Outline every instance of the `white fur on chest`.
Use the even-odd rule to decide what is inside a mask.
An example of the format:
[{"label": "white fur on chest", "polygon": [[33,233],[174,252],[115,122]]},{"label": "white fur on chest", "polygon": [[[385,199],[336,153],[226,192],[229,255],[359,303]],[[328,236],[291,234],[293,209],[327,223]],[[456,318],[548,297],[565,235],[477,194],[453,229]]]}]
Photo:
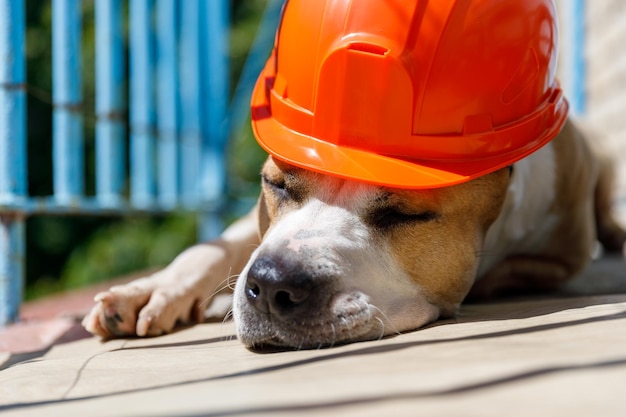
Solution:
[{"label": "white fur on chest", "polygon": [[557,222],[557,217],[549,212],[555,198],[556,172],[555,150],[550,143],[538,151],[515,164],[512,178],[501,213],[488,231],[481,254],[477,277],[479,278],[490,269],[509,255],[518,254],[530,254],[539,252],[552,232]]}]

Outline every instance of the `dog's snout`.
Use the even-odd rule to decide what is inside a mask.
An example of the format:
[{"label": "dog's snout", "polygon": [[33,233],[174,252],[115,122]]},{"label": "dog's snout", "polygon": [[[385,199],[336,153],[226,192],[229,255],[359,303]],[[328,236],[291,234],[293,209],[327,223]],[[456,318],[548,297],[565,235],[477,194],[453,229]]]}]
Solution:
[{"label": "dog's snout", "polygon": [[271,257],[262,257],[255,260],[251,266],[247,276],[245,291],[248,301],[258,310],[263,313],[286,318],[306,309],[311,296],[312,283],[310,278],[280,264]]}]

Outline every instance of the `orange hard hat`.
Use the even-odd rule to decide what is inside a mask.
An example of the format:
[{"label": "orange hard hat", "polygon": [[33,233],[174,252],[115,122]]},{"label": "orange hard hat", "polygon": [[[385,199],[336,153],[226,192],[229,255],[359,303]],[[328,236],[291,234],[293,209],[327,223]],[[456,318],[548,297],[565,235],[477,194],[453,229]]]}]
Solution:
[{"label": "orange hard hat", "polygon": [[549,0],[376,0],[289,0],[285,4],[273,51],[253,91],[251,116],[254,134],[261,146],[274,157],[300,167],[330,175],[398,188],[433,188],[461,183],[512,164],[543,146],[559,133],[567,117],[568,105],[554,76],[557,56],[557,24],[554,3]]}]

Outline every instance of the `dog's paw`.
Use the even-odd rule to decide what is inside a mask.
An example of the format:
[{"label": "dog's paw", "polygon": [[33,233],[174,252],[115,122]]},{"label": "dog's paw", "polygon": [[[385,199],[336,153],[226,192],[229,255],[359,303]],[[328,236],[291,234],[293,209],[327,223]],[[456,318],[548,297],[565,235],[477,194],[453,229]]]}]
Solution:
[{"label": "dog's paw", "polygon": [[105,338],[129,336],[155,336],[170,332],[178,322],[202,321],[204,312],[200,309],[198,301],[189,294],[185,294],[168,288],[155,288],[143,287],[132,283],[124,286],[113,287],[108,291],[97,294],[94,300],[96,304],[83,320],[82,325],[91,333]]},{"label": "dog's paw", "polygon": [[149,289],[142,290],[128,285],[112,287],[109,291],[99,293],[95,296],[94,300],[96,304],[83,320],[82,324],[90,333],[103,337],[118,337],[138,334],[137,330],[138,318],[139,313],[148,302],[152,291]]}]

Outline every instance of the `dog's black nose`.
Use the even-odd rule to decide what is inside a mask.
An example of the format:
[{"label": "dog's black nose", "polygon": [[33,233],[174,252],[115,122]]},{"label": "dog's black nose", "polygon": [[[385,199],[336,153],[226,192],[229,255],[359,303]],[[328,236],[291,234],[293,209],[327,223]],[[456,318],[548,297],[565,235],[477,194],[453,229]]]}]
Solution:
[{"label": "dog's black nose", "polygon": [[308,303],[311,299],[311,292],[313,285],[311,277],[304,274],[298,274],[293,267],[290,268],[271,257],[259,257],[254,261],[248,272],[245,291],[247,299],[255,308],[261,312],[283,318],[288,318],[308,308]]}]

